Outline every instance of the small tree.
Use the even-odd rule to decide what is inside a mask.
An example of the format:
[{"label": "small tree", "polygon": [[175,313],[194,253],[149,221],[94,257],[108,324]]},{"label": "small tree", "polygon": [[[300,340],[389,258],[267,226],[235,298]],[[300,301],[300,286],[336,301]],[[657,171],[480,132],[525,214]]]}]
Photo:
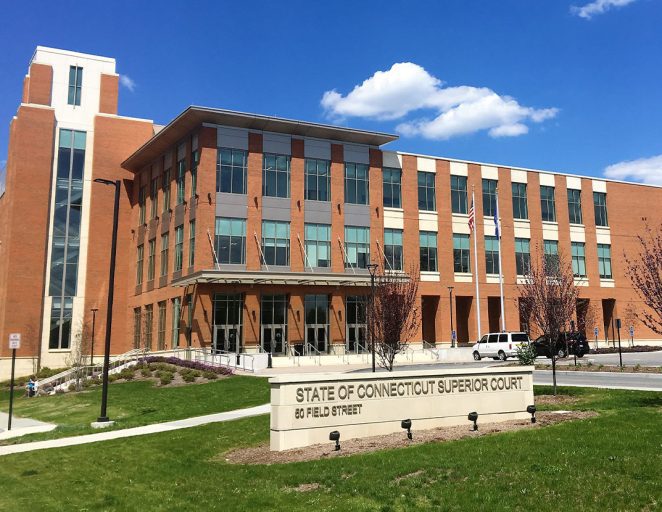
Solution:
[{"label": "small tree", "polygon": [[67,365],[75,369],[74,376],[75,382],[74,384],[77,391],[82,390],[82,381],[86,378],[87,370],[87,362],[90,349],[91,330],[89,324],[81,323],[79,328],[75,330],[71,346],[71,350],[65,361]]},{"label": "small tree", "polygon": [[539,247],[532,256],[528,272],[525,277],[524,282],[519,288],[520,298],[530,307],[530,320],[549,342],[553,376],[553,393],[556,394],[556,343],[565,329],[575,312],[578,295],[578,289],[574,282],[574,277],[571,265],[562,253],[558,254],[558,259],[551,260],[545,256]]},{"label": "small tree", "polygon": [[369,302],[368,317],[368,332],[371,340],[375,345],[375,350],[379,365],[387,370],[392,371],[395,358],[399,353],[406,349],[410,339],[417,333],[420,322],[420,312],[417,302],[418,285],[420,280],[418,268],[413,267],[409,270],[409,275],[391,272],[386,272],[376,278],[374,301]]}]

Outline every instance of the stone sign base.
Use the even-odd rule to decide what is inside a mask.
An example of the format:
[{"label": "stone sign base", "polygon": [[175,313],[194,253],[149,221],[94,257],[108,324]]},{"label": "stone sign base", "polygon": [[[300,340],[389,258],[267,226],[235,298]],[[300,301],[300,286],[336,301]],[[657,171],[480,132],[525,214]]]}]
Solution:
[{"label": "stone sign base", "polygon": [[271,378],[271,427],[270,444],[271,450],[278,451],[329,442],[329,432],[336,430],[340,432],[341,440],[402,432],[401,420],[412,419],[412,431],[461,424],[471,425],[466,416],[471,412],[478,412],[478,423],[530,418],[525,408],[534,403],[532,375],[533,367],[524,367],[413,371],[387,373],[331,374],[310,374],[284,375]]}]

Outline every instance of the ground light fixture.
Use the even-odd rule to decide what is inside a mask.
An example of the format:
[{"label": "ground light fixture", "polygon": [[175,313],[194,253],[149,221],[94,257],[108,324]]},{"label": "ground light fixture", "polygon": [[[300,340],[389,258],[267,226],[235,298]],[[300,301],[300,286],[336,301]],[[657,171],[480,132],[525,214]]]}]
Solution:
[{"label": "ground light fixture", "polygon": [[407,430],[407,438],[410,440],[414,439],[413,438],[411,431],[412,421],[411,419],[406,419],[401,421],[401,428]]},{"label": "ground light fixture", "polygon": [[339,443],[340,436],[340,432],[336,430],[329,433],[329,440],[335,442],[335,446],[334,451],[339,451],[341,447],[340,446],[340,441]]},{"label": "ground light fixture", "polygon": [[474,411],[475,412],[470,412],[468,415],[468,420],[473,422],[473,431],[477,431],[478,429],[477,421],[478,417],[478,413]]},{"label": "ground light fixture", "polygon": [[526,411],[528,412],[527,413],[531,414],[531,424],[536,423],[536,419],[535,415],[536,411],[537,410],[535,405],[528,405]]}]

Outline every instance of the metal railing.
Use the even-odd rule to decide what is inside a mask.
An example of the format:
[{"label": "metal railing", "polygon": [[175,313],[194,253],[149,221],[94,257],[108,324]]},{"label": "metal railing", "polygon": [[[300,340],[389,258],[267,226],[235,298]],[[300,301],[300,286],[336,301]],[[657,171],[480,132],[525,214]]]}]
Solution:
[{"label": "metal railing", "polygon": [[430,354],[431,358],[437,360],[439,360],[440,355],[435,344],[433,344],[424,340],[423,339],[422,346],[422,352]]},{"label": "metal railing", "polygon": [[322,352],[317,349],[312,343],[306,343],[305,346],[304,351],[306,355],[314,360],[317,359],[317,364],[321,366],[321,360]]}]

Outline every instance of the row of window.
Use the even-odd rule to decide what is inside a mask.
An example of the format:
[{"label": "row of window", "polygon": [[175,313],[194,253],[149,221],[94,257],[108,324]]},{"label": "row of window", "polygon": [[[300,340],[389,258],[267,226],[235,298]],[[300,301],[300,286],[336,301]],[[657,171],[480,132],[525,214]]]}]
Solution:
[{"label": "row of window", "polygon": [[[184,260],[184,226],[180,225],[175,228],[174,235],[175,240],[174,251],[173,272],[177,272],[182,271]],[[169,247],[170,237],[168,232],[161,235],[160,259],[160,277],[167,276],[169,263]],[[148,240],[147,249],[147,281],[150,282],[155,278],[156,266],[155,268],[157,245],[156,238]],[[189,268],[193,267],[195,262],[195,237],[196,221],[194,220],[189,222],[188,265]],[[137,246],[136,284],[139,286],[143,283],[144,275],[144,267],[145,249],[144,244]]]},{"label": "row of window", "polygon": [[[182,308],[182,300],[179,296],[167,301],[158,302],[157,307],[158,308],[156,350],[166,350],[166,337],[167,315],[168,301],[171,305],[171,348],[175,348],[179,346],[180,327]],[[153,350],[153,330],[154,314],[153,305],[149,304],[142,307],[134,308],[133,320],[134,324],[133,335],[133,342],[134,348],[145,348],[149,350]],[[187,334],[189,344],[190,342],[190,328],[192,324],[193,309],[192,304],[192,296],[188,295],[183,299],[187,310],[188,324],[189,328]]]}]

